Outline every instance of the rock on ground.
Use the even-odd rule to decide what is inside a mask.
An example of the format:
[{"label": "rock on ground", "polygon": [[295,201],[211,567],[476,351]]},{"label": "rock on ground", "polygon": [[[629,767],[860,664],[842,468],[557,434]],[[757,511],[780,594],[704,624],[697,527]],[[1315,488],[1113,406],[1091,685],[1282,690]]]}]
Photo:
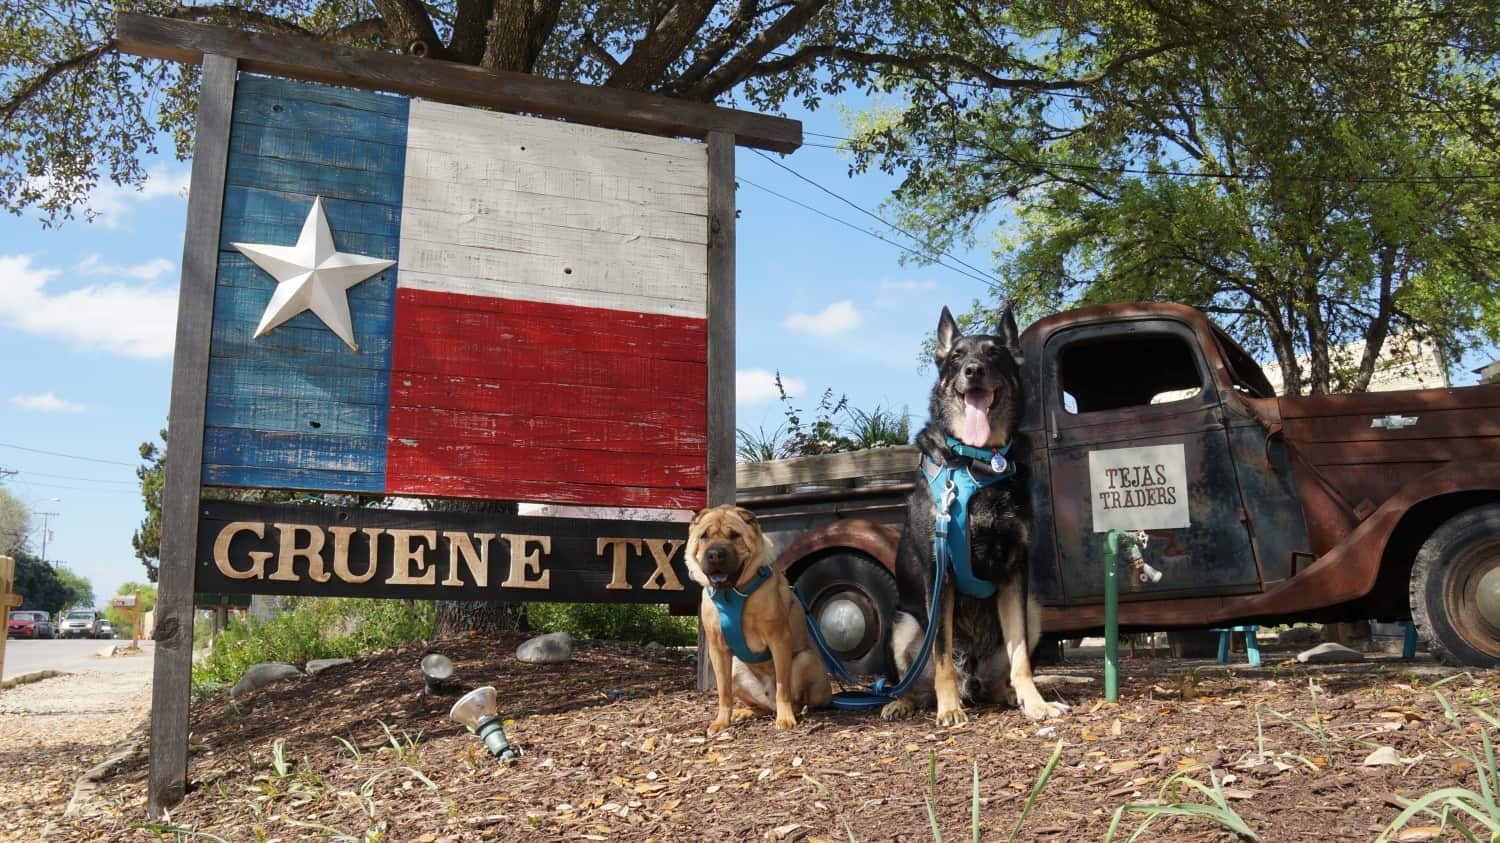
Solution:
[{"label": "rock on ground", "polygon": [[305,671],[308,675],[315,675],[327,669],[337,666],[351,664],[352,660],[348,658],[326,658],[324,659],[313,659],[306,662]]},{"label": "rock on ground", "polygon": [[1365,660],[1365,656],[1358,651],[1334,642],[1327,642],[1298,654],[1297,658],[1298,662],[1309,663],[1356,662]]},{"label": "rock on ground", "polygon": [[516,658],[523,662],[535,664],[547,664],[564,662],[571,658],[573,647],[573,638],[565,631],[538,636],[524,642],[516,649]]},{"label": "rock on ground", "polygon": [[1277,637],[1277,644],[1292,647],[1312,647],[1321,642],[1321,633],[1317,628],[1303,626],[1289,628],[1279,633]]},{"label": "rock on ground", "polygon": [[259,663],[246,670],[230,691],[230,698],[236,698],[291,676],[301,675],[301,671],[290,663]]}]

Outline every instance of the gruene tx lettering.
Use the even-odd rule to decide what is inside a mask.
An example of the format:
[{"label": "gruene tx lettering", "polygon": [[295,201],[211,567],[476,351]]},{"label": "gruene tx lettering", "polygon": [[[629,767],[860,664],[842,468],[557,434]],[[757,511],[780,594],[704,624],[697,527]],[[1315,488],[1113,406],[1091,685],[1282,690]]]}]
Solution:
[{"label": "gruene tx lettering", "polygon": [[[397,586],[489,586],[492,555],[506,570],[500,588],[550,590],[552,573],[547,564],[553,537],[544,535],[371,527],[327,526],[278,522],[236,521],[225,524],[214,539],[212,560],[219,573],[229,579],[327,583],[333,579],[353,585],[368,583],[386,569],[383,584]],[[596,558],[611,566],[610,590],[632,590],[626,571],[631,556],[649,555],[656,568],[639,587],[643,590],[684,591],[684,587],[674,571],[671,561],[684,544],[682,540],[604,537],[596,540]],[[234,554],[237,538],[241,551]]]}]

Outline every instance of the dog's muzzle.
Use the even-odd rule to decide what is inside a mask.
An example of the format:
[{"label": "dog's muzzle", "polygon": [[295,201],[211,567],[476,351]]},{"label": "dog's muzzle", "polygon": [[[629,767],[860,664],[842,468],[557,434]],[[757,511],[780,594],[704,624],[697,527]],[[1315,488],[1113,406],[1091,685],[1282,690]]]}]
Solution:
[{"label": "dog's muzzle", "polygon": [[740,568],[738,555],[732,544],[722,541],[715,541],[706,546],[701,556],[700,565],[711,586],[717,589],[732,583]]}]

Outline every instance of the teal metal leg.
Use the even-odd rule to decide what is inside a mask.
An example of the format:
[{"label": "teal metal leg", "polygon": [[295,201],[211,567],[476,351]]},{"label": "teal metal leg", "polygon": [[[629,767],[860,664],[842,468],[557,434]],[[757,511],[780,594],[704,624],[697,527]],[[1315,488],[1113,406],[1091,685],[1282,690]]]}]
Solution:
[{"label": "teal metal leg", "polygon": [[1220,638],[1217,659],[1218,663],[1227,663],[1232,639],[1232,628],[1220,629]]},{"label": "teal metal leg", "polygon": [[1254,626],[1244,627],[1247,652],[1247,658],[1250,666],[1260,666],[1261,662],[1261,658],[1257,634],[1258,628]]},{"label": "teal metal leg", "polygon": [[1408,620],[1405,625],[1405,633],[1402,658],[1406,660],[1413,660],[1416,654],[1417,636],[1414,621]]}]

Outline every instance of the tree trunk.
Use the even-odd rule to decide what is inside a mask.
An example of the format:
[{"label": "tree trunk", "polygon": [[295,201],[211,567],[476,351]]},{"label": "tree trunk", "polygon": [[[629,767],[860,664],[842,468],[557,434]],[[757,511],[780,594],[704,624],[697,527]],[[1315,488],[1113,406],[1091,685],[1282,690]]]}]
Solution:
[{"label": "tree trunk", "polygon": [[433,637],[437,639],[465,637],[472,633],[490,638],[500,632],[529,631],[525,603],[465,601],[436,601],[436,616]]}]

